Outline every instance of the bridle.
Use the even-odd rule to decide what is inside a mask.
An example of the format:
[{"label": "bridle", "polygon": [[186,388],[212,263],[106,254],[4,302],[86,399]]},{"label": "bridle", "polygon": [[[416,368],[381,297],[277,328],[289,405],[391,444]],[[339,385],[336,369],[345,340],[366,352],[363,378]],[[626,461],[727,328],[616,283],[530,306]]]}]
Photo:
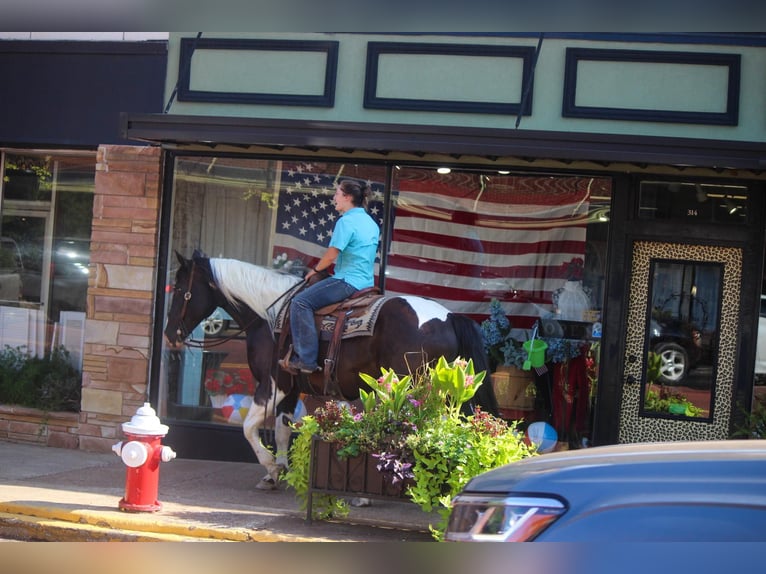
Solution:
[{"label": "bridle", "polygon": [[[196,261],[192,258],[192,263],[186,290],[183,295],[183,302],[178,321],[179,321],[176,333],[180,340],[188,347],[205,349],[220,346],[238,337],[249,329],[259,318],[257,315],[249,322],[234,333],[225,337],[218,338],[214,341],[197,340],[189,338],[191,333],[186,330],[184,320],[189,303],[192,298],[192,287],[196,265]],[[212,281],[210,284],[214,289],[218,289]],[[274,304],[288,293],[286,291]]]},{"label": "bridle", "polygon": [[192,297],[191,289],[194,276],[194,272],[196,265],[196,261],[192,260],[192,264],[189,277],[187,288],[183,296],[184,301],[181,310],[179,317],[179,325],[176,331],[177,336],[183,341],[188,337],[189,333],[184,333],[185,329],[183,329],[184,325],[184,320],[188,305]]},{"label": "bridle", "polygon": [[191,290],[196,266],[196,261],[192,259],[192,263],[187,288],[183,295],[183,303],[179,317],[178,327],[176,330],[176,334],[185,345],[194,348],[200,348],[205,349],[219,346],[237,337],[248,329],[257,319],[257,317],[245,326],[235,333],[226,337],[219,338],[214,342],[202,340],[190,339],[191,334],[185,328],[184,320],[189,303],[192,298],[192,294]]}]

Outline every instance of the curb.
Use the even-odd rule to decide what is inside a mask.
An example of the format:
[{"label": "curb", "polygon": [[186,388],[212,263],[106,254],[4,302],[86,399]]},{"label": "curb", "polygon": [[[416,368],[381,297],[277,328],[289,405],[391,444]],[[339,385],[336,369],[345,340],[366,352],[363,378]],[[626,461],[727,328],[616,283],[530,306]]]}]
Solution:
[{"label": "curb", "polygon": [[176,524],[166,521],[152,520],[150,515],[124,515],[107,516],[103,513],[84,510],[64,510],[41,506],[33,506],[10,503],[0,503],[0,533],[5,533],[9,536],[50,541],[167,541],[256,542],[300,542],[331,541],[321,537],[307,537],[278,534],[270,531],[239,528],[222,528],[191,526],[180,523]]}]

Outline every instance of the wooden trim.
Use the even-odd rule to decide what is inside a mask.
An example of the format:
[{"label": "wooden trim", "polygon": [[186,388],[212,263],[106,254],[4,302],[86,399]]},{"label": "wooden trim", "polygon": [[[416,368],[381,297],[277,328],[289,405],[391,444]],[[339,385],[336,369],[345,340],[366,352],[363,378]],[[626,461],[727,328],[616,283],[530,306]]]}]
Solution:
[{"label": "wooden trim", "polygon": [[[334,103],[337,69],[339,42],[332,41],[257,40],[202,38],[181,38],[179,69],[178,100],[192,102],[225,103],[270,105],[288,105],[322,107],[333,107]],[[286,93],[248,92],[222,92],[190,89],[191,73],[191,60],[196,50],[286,51],[305,52],[320,52],[326,55],[326,62],[323,91],[322,95],[298,95]]]},{"label": "wooden trim", "polygon": [[[575,48],[567,48],[566,52],[562,116],[567,117],[612,120],[620,120],[734,126],[738,125],[739,113],[741,58],[739,54],[625,50],[610,50]],[[726,111],[721,113],[707,112],[690,112],[670,110],[651,110],[628,108],[587,106],[576,104],[577,90],[577,68],[581,61],[639,62],[646,63],[721,66],[728,68],[727,104]]]},{"label": "wooden trim", "polygon": [[[463,44],[445,44],[378,42],[368,42],[364,98],[364,108],[371,109],[402,110],[442,112],[473,113],[483,113],[513,115],[531,115],[532,89],[531,85],[522,111],[521,106],[525,86],[532,82],[532,64],[535,51],[534,47]],[[518,102],[497,102],[442,100],[407,98],[387,98],[377,96],[379,58],[384,54],[418,55],[422,54],[433,55],[487,57],[496,57],[512,59],[521,59],[523,63],[523,75],[519,87]]]}]

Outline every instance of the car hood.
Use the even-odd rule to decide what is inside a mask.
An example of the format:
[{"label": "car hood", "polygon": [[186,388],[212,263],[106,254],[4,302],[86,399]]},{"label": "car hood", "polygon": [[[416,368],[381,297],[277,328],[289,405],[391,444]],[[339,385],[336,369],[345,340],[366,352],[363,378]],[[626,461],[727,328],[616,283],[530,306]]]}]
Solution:
[{"label": "car hood", "polygon": [[[720,441],[675,442],[665,443],[642,443],[596,447],[581,450],[544,454],[524,459],[486,472],[471,479],[463,489],[463,493],[555,492],[560,490],[563,484],[575,482],[609,482],[615,480],[631,480],[630,465],[642,465],[655,467],[647,473],[659,477],[668,472],[668,467],[691,464],[708,474],[723,461],[742,461],[766,464],[766,440],[726,440]],[[648,475],[640,475],[635,480],[645,480]]]}]

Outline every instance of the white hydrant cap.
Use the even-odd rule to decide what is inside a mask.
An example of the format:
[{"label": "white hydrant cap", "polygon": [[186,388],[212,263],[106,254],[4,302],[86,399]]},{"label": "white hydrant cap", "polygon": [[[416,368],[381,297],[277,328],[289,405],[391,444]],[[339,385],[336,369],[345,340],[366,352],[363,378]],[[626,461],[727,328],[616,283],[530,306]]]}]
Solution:
[{"label": "white hydrant cap", "polygon": [[147,447],[144,443],[137,441],[131,441],[123,445],[120,455],[123,462],[126,466],[133,468],[139,467],[145,464],[149,457],[149,451]]},{"label": "white hydrant cap", "polygon": [[146,402],[137,411],[130,421],[122,424],[123,432],[139,435],[156,436],[164,436],[168,433],[169,427],[161,423],[150,403]]}]

